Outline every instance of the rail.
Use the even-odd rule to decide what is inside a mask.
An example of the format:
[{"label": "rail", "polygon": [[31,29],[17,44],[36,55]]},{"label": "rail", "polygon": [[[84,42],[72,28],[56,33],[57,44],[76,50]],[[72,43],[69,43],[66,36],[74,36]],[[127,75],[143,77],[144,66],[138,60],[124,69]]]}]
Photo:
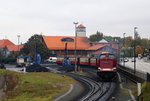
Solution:
[{"label": "rail", "polygon": [[115,87],[114,88],[115,84],[111,82],[98,82],[88,77],[81,75],[74,74],[71,73],[67,75],[70,76],[74,78],[79,81],[80,81],[86,85],[87,85],[89,90],[88,93],[78,100],[81,101],[105,101],[109,98],[111,94],[107,94],[111,92],[112,93]]}]

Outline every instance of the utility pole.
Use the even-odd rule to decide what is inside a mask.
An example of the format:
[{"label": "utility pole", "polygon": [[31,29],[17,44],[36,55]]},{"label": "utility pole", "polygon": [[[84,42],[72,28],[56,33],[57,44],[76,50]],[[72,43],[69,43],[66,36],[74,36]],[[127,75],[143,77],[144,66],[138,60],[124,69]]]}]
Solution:
[{"label": "utility pole", "polygon": [[123,43],[123,48],[124,46],[123,53],[123,65],[125,68],[125,34],[127,33],[123,33],[123,40],[124,38]]},{"label": "utility pole", "polygon": [[77,32],[76,29],[78,22],[73,22],[73,23],[75,26],[75,72],[77,72],[77,51],[76,53],[77,49],[77,38],[76,40],[77,36]]},{"label": "utility pole", "polygon": [[136,47],[135,46],[136,34],[137,32],[136,31],[137,27],[134,27],[134,75],[136,72],[136,56],[135,49]]},{"label": "utility pole", "polygon": [[17,35],[18,39],[18,57],[19,55],[19,49],[20,39],[20,35]]}]

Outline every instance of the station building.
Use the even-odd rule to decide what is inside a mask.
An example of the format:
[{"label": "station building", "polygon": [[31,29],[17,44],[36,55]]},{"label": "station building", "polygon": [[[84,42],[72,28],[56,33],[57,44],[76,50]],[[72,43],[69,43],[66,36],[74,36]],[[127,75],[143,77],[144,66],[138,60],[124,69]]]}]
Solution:
[{"label": "station building", "polygon": [[86,27],[81,24],[80,25],[76,27],[76,37],[74,36],[43,36],[43,39],[48,49],[49,47],[50,51],[50,54],[54,56],[62,56],[66,55],[69,56],[73,56],[75,55],[75,51],[76,49],[76,54],[79,56],[86,56],[87,54],[87,53],[86,49],[90,47],[90,41],[89,41],[87,36],[86,38]]},{"label": "station building", "polygon": [[[76,27],[76,37],[74,36],[43,36],[43,40],[45,43],[45,44],[50,51],[50,56],[76,56],[74,55],[85,57],[94,55],[95,56],[100,54],[105,51],[105,52],[107,51],[114,54],[118,52],[119,48],[118,47],[118,42],[107,42],[106,40],[102,39],[101,41],[97,42],[90,42],[87,36],[86,35],[86,27],[84,25],[80,24],[80,25]],[[15,45],[14,43],[7,39],[2,39],[4,40],[0,40],[0,49],[1,49],[3,53],[6,57],[13,52],[17,52],[20,51],[21,48],[23,48],[23,45]]]},{"label": "station building", "polygon": [[113,53],[117,53],[118,49],[118,42],[112,42],[110,43],[105,40],[104,39],[98,42],[91,43],[88,38],[87,36],[86,38],[86,27],[81,24],[80,25],[76,27],[76,31],[77,35],[76,37],[74,36],[43,36],[43,39],[47,47],[50,51],[50,55],[53,56],[75,56],[75,49],[76,51],[76,55],[79,56],[83,56],[83,57],[85,56],[98,55],[102,53],[103,51],[107,51]]},{"label": "station building", "polygon": [[21,48],[23,48],[23,45],[15,45],[14,43],[7,39],[3,39],[1,40],[0,41],[0,47],[2,54],[2,55],[6,57],[10,55],[11,53],[20,51]]},{"label": "station building", "polygon": [[90,47],[86,49],[87,53],[87,54],[96,56],[100,56],[98,55],[104,52],[110,52],[108,53],[116,54],[116,56],[119,51],[119,49],[118,42],[109,42],[104,39],[100,40],[102,41],[92,43],[92,47],[91,45]]}]

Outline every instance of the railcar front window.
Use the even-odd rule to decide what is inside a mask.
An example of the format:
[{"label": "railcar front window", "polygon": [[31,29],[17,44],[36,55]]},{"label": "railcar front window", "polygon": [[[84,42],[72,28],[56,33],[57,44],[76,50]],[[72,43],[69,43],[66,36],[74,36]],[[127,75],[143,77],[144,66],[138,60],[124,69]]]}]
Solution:
[{"label": "railcar front window", "polygon": [[106,54],[103,54],[101,55],[100,56],[101,59],[106,57]]},{"label": "railcar front window", "polygon": [[113,55],[109,55],[109,58],[114,59],[116,57]]}]

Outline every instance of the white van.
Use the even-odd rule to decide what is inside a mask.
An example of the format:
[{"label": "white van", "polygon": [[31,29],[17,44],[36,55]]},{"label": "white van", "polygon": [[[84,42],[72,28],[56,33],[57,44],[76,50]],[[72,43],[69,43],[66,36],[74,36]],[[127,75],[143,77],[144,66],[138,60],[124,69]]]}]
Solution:
[{"label": "white van", "polygon": [[56,63],[57,58],[55,57],[49,57],[47,60],[47,62],[54,63]]}]

